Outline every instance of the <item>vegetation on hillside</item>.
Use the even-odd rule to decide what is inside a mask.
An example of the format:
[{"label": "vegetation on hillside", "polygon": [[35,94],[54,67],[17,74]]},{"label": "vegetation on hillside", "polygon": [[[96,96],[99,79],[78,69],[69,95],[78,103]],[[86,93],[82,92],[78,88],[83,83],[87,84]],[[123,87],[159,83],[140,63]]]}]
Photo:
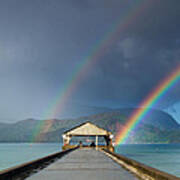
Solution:
[{"label": "vegetation on hillside", "polygon": [[[6,124],[4,123],[0,124],[0,142],[58,142],[62,141],[61,134],[65,131],[84,122],[89,121],[95,124],[112,132],[116,136],[119,131],[124,128],[128,118],[127,113],[127,109],[123,115],[123,110],[120,111],[109,112],[73,119],[59,120],[55,119],[49,120],[39,120],[29,119],[25,120],[12,124]],[[136,128],[130,135],[128,141],[130,143],[180,143],[180,125],[171,117],[167,114],[163,112],[157,110],[151,113],[154,118],[154,121],[152,121],[150,116],[148,120],[148,118],[141,123]]]}]

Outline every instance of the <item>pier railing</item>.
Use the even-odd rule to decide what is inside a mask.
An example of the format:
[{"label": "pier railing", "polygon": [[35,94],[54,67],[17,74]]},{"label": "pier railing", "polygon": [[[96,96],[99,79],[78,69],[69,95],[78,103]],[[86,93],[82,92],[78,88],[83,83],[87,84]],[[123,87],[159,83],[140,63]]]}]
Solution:
[{"label": "pier railing", "polygon": [[11,168],[0,171],[0,180],[14,180],[19,179],[17,180],[22,180],[29,176],[29,175],[34,173],[44,168],[48,165],[53,162],[58,158],[59,158],[72,151],[76,149],[77,148],[72,148],[74,149],[69,149],[65,151],[58,152],[51,155],[46,156],[33,161],[28,162],[17,166],[15,166]]},{"label": "pier railing", "polygon": [[116,162],[121,165],[126,169],[135,174],[143,180],[180,180],[180,178],[156,169],[143,164],[131,159],[127,158],[123,156],[109,151],[105,149],[101,150]]}]

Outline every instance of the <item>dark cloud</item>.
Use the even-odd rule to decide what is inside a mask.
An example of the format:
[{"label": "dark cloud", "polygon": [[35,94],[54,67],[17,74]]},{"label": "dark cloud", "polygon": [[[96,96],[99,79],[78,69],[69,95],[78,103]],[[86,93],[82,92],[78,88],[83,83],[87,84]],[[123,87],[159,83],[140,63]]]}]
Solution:
[{"label": "dark cloud", "polygon": [[[32,117],[43,118],[51,106],[52,110],[54,102],[70,81],[80,65],[93,55],[94,50],[99,51],[104,44],[108,41],[106,49],[84,76],[77,86],[75,90],[67,103],[72,104],[77,107],[80,104],[118,107],[127,104],[136,104],[143,100],[162,79],[175,69],[180,63],[180,0],[137,0],[133,1],[129,0],[124,0],[120,1],[114,0],[85,0],[55,1],[45,0],[34,0],[26,2],[22,0],[10,1],[12,0],[1,0],[0,5],[0,81],[1,85],[0,94],[0,119],[20,119]],[[180,100],[179,91],[180,86],[176,85],[161,102],[162,105],[166,106]],[[119,32],[113,35],[119,27]]]}]

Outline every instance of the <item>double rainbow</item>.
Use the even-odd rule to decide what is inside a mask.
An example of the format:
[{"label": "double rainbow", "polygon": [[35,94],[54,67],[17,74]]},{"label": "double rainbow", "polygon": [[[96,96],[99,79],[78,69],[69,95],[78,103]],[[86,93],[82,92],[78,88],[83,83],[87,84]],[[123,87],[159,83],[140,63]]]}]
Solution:
[{"label": "double rainbow", "polygon": [[120,130],[117,133],[115,140],[115,144],[117,145],[122,144],[126,142],[130,134],[135,128],[145,117],[151,110],[153,106],[155,106],[164,95],[180,80],[180,66],[176,69],[167,77],[148,95],[139,106],[139,107],[141,107],[134,111],[128,120],[124,128]]}]

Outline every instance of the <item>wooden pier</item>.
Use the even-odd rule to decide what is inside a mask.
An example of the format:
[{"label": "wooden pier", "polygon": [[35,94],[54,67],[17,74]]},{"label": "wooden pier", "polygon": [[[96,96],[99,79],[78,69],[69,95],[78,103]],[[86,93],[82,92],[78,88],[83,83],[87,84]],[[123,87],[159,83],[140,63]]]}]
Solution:
[{"label": "wooden pier", "polygon": [[27,178],[27,180],[58,180],[62,179],[63,180],[111,180],[109,179],[116,180],[137,180],[138,178],[120,166],[102,152],[96,150],[91,148],[82,148],[74,151],[63,157],[43,170],[38,173],[31,176],[31,177]]},{"label": "wooden pier", "polygon": [[168,180],[180,180],[180,178],[174,176],[169,174],[147,166],[135,161],[106,150],[100,150],[102,149],[97,150],[93,148],[79,148],[64,156],[44,169],[26,179],[29,180],[111,180]]}]

